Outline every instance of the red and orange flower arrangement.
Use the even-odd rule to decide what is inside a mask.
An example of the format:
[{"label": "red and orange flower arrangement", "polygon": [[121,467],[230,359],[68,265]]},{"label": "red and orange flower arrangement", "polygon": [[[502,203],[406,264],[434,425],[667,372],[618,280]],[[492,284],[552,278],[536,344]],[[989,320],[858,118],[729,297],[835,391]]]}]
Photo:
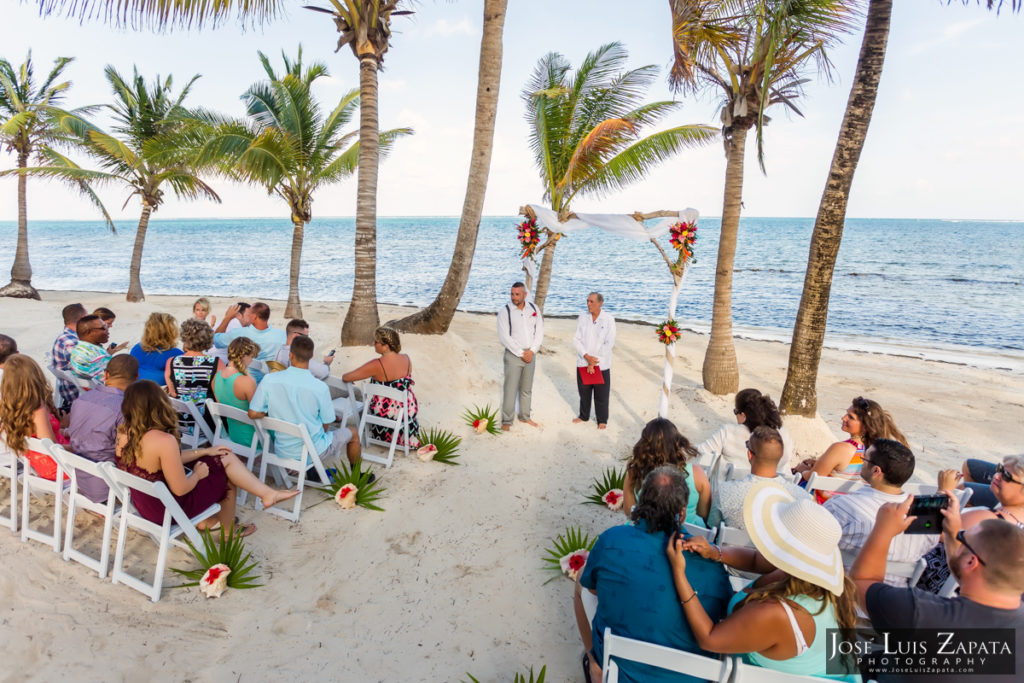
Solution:
[{"label": "red and orange flower arrangement", "polygon": [[517,225],[517,237],[520,243],[522,249],[521,258],[532,257],[540,241],[540,236],[535,219],[528,219]]}]

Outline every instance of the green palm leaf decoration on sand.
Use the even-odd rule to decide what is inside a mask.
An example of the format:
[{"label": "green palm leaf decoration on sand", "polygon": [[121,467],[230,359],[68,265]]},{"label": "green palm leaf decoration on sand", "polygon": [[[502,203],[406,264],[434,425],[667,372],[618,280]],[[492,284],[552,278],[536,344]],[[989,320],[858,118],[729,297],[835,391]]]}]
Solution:
[{"label": "green palm leaf decoration on sand", "polygon": [[331,481],[326,487],[316,487],[334,497],[338,494],[339,490],[348,484],[352,484],[358,489],[356,493],[356,504],[365,508],[377,511],[385,511],[376,504],[386,489],[381,486],[380,479],[371,480],[372,473],[369,469],[362,471],[360,463],[353,469],[349,467],[347,463],[342,462],[339,469],[332,469],[328,471]]},{"label": "green palm leaf decoration on sand", "polygon": [[479,433],[486,432],[493,435],[500,435],[500,423],[498,418],[497,409],[492,409],[489,403],[482,408],[474,404],[472,409],[467,409],[463,415],[465,422]]},{"label": "green palm leaf decoration on sand", "polygon": [[[432,445],[436,450],[432,456],[432,460],[449,465],[461,465],[457,460],[460,456],[459,449],[462,438],[449,431],[436,427],[421,431],[419,436],[422,446],[421,451]],[[426,459],[427,455],[420,455],[421,459]]]},{"label": "green palm leaf decoration on sand", "polygon": [[[545,549],[546,555],[543,559],[545,569],[569,576],[572,580],[582,571],[590,552],[597,539],[583,533],[580,527],[569,527],[563,534],[559,534],[553,541],[553,547]],[[550,581],[558,577],[551,577]]]},{"label": "green palm leaf decoration on sand", "polygon": [[[513,680],[513,683],[544,683],[546,675],[546,665],[541,668],[538,676],[537,674],[535,678],[533,667],[531,666],[528,679],[526,674],[516,673]],[[467,672],[467,676],[469,676],[469,683],[481,683],[480,680]],[[461,683],[468,683],[464,681]]]},{"label": "green palm leaf decoration on sand", "polygon": [[226,535],[223,525],[219,530],[219,539],[215,541],[210,530],[202,530],[203,550],[198,549],[185,537],[185,542],[199,563],[201,568],[190,570],[171,569],[191,581],[177,587],[198,586],[209,570],[217,565],[226,565],[231,571],[227,578],[227,587],[239,589],[253,588],[263,585],[255,582],[261,577],[253,572],[259,564],[251,558],[251,553],[246,552],[241,528],[236,526],[231,533]]},{"label": "green palm leaf decoration on sand", "polygon": [[[586,497],[585,503],[606,506],[614,510],[621,509],[621,497],[624,486],[625,474],[625,468],[620,469],[610,467],[605,470],[601,479],[594,478],[592,485],[593,493]],[[613,490],[618,493],[609,496]]]}]

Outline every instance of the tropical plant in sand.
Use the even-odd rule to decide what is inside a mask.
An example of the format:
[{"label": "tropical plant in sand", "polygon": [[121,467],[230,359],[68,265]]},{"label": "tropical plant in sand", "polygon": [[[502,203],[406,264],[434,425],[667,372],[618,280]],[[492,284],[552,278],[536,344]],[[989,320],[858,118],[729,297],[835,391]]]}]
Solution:
[{"label": "tropical plant in sand", "polygon": [[545,569],[562,574],[573,580],[582,572],[592,549],[597,539],[583,533],[579,527],[569,527],[552,541],[552,547],[545,549],[546,555],[543,559],[545,563]]},{"label": "tropical plant in sand", "polygon": [[614,511],[621,510],[623,502],[623,491],[625,479],[625,468],[608,467],[604,472],[601,479],[594,478],[592,485],[593,492],[586,497],[585,503],[605,506]]},{"label": "tropical plant in sand", "polygon": [[451,432],[437,427],[421,430],[419,438],[422,445],[418,452],[420,459],[425,461],[431,460],[450,465],[461,465],[457,460],[461,455],[459,449],[462,439]]},{"label": "tropical plant in sand", "polygon": [[392,17],[412,13],[397,9],[403,0],[330,0],[332,9],[312,7],[306,8],[332,15],[339,35],[337,50],[348,45],[359,62],[359,91],[361,97],[356,211],[355,216],[355,257],[353,291],[341,333],[341,345],[370,345],[379,323],[376,296],[376,216],[379,124],[378,119],[378,73],[389,46]]},{"label": "tropical plant in sand", "polygon": [[362,464],[357,464],[353,469],[343,462],[338,469],[329,471],[330,482],[325,487],[317,487],[329,494],[344,508],[348,508],[357,505],[376,511],[385,511],[375,503],[382,497],[385,490],[381,485],[380,479],[376,478],[370,469],[362,470]]},{"label": "tropical plant in sand", "polygon": [[500,422],[497,409],[488,404],[483,407],[476,405],[466,410],[463,414],[463,420],[478,433],[488,433],[492,435],[500,435]]},{"label": "tropical plant in sand", "polygon": [[[657,74],[658,68],[652,65],[625,70],[628,53],[620,43],[614,42],[602,46],[588,55],[574,72],[565,56],[552,52],[540,59],[522,93],[530,132],[530,144],[544,188],[544,198],[563,220],[569,216],[571,202],[578,196],[602,196],[641,180],[649,170],[686,148],[706,144],[715,137],[715,129],[704,125],[675,126],[640,138],[641,132],[678,107],[680,103],[671,101],[643,102],[644,93]],[[534,294],[536,306],[543,308],[549,286],[555,246],[561,235],[545,228],[546,239],[533,252],[543,254]]]},{"label": "tropical plant in sand", "polygon": [[[354,140],[356,133],[344,130],[359,106],[359,92],[355,89],[345,93],[331,111],[325,114],[312,92],[314,81],[329,74],[326,66],[319,62],[304,66],[301,45],[294,61],[283,55],[284,71],[279,75],[262,52],[257,53],[269,80],[252,85],[242,96],[247,108],[248,121],[226,120],[214,114],[201,113],[206,124],[195,138],[200,147],[194,161],[201,166],[216,165],[236,179],[261,185],[288,204],[293,225],[288,296],[285,314],[288,318],[302,318],[299,283],[304,228],[312,218],[313,194],[355,173],[359,157],[359,142]],[[409,127],[385,131],[379,135],[379,149],[382,157],[397,137],[413,133]]]},{"label": "tropical plant in sand", "polygon": [[[531,666],[528,675],[520,672],[515,673],[512,683],[545,683],[546,673],[546,665],[541,667],[539,674],[535,675],[533,666]],[[467,672],[470,683],[481,683],[477,678]]]},{"label": "tropical plant in sand", "polygon": [[[786,378],[779,405],[781,413],[813,417],[817,409],[816,381],[827,322],[832,277],[841,242],[849,196],[860,156],[865,142],[876,99],[885,58],[893,0],[869,0],[866,15],[865,30],[849,97],[811,237],[808,261],[801,298],[794,326]],[[1004,3],[1000,0],[986,0],[987,9],[1000,9]],[[1009,0],[1012,11],[1018,11],[1024,4],[1021,0]]]},{"label": "tropical plant in sand", "polygon": [[[80,132],[90,126],[84,118],[92,111],[91,107],[68,110],[59,107],[72,82],[61,78],[72,58],[58,57],[43,82],[37,82],[30,51],[24,62],[16,67],[0,57],[0,145],[16,156],[16,168],[3,174],[17,173],[18,231],[10,282],[0,290],[0,296],[40,299],[39,295],[31,283],[32,272],[29,255],[27,208],[27,176],[25,172],[33,155],[49,164],[75,167],[75,163],[58,152],[58,147],[74,144],[75,138],[71,132],[76,130]],[[114,224],[87,182],[79,180],[71,183],[99,208],[110,229],[114,232]]]},{"label": "tropical plant in sand", "polygon": [[236,525],[232,531],[226,535],[223,526],[219,530],[219,540],[215,541],[210,530],[202,530],[203,549],[198,549],[188,539],[184,540],[200,565],[199,569],[183,570],[172,568],[174,572],[190,580],[178,587],[198,586],[209,597],[219,597],[225,587],[240,589],[254,588],[263,585],[256,583],[261,577],[253,572],[258,566],[257,562],[251,559],[251,553],[246,552],[242,529]]},{"label": "tropical plant in sand", "polygon": [[727,163],[710,339],[703,364],[703,387],[715,394],[735,392],[738,387],[738,368],[732,336],[732,276],[742,197],[746,137],[751,129],[755,129],[759,165],[764,172],[763,128],[769,121],[766,111],[778,103],[800,115],[796,102],[806,81],[804,75],[815,68],[828,75],[830,65],[826,50],[851,28],[851,3],[847,0],[671,0],[674,59],[670,74],[670,84],[684,93],[710,90],[721,96],[722,133]]}]

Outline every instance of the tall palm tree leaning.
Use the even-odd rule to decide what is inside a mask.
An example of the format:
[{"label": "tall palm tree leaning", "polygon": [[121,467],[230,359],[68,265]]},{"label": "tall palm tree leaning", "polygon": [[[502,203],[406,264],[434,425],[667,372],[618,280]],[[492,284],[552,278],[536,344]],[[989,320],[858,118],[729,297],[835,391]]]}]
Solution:
[{"label": "tall palm tree leaning", "polygon": [[[25,172],[32,154],[55,164],[75,165],[56,151],[55,146],[70,144],[74,139],[69,133],[73,130],[81,131],[89,125],[82,117],[91,111],[89,107],[68,111],[57,107],[71,85],[70,81],[60,81],[67,66],[74,59],[63,57],[57,58],[51,70],[42,83],[35,83],[33,64],[30,51],[24,62],[16,69],[5,59],[0,58],[0,144],[16,155],[17,161],[16,169],[3,175],[17,174],[18,219],[17,241],[10,283],[0,289],[0,296],[40,299],[39,295],[31,283],[32,271],[29,258],[27,214],[27,176]],[[74,182],[75,186],[99,207],[110,229],[114,231],[114,224],[86,182]]]},{"label": "tall palm tree leaning", "polygon": [[[857,166],[867,135],[884,63],[891,18],[892,0],[869,0],[865,29],[853,83],[837,141],[826,185],[821,199],[812,234],[803,290],[794,326],[786,379],[780,402],[780,410],[785,414],[813,417],[817,409],[816,381],[827,321],[830,292],[834,268],[841,242],[849,196]],[[1001,8],[1003,1],[987,0],[988,9]],[[1010,0],[1013,11],[1019,10],[1024,3],[1020,0]]]},{"label": "tall palm tree leaning", "polygon": [[[540,59],[522,94],[530,127],[530,143],[551,209],[566,218],[575,196],[601,196],[643,179],[647,171],[686,148],[708,143],[716,136],[715,128],[703,125],[677,126],[640,138],[639,132],[679,106],[679,102],[665,101],[642,103],[643,92],[657,75],[658,67],[650,65],[631,70],[623,70],[629,54],[620,43],[614,42],[602,46],[588,55],[573,75],[569,61],[559,53],[549,53]],[[543,308],[550,280],[554,249],[557,238],[555,234],[544,251],[534,298],[538,307]]]},{"label": "tall palm tree leaning", "polygon": [[388,49],[391,17],[412,13],[396,9],[402,0],[330,0],[333,9],[307,8],[332,15],[340,35],[336,51],[348,45],[359,62],[361,100],[356,214],[355,219],[355,256],[353,289],[350,304],[342,327],[341,342],[342,346],[371,344],[379,321],[376,298],[376,211],[378,164],[378,72]]},{"label": "tall palm tree leaning", "polygon": [[827,75],[830,65],[826,52],[840,34],[849,30],[849,0],[745,0],[669,0],[673,19],[674,59],[669,81],[678,90],[694,92],[709,88],[722,94],[721,108],[722,132],[727,162],[719,248],[717,260],[711,334],[702,369],[704,388],[718,395],[737,391],[739,374],[732,334],[732,312],[731,295],[734,258],[741,209],[746,136],[752,127],[756,131],[759,165],[764,172],[763,129],[768,120],[765,110],[779,103],[800,115],[794,101],[801,93],[802,76],[812,64]]},{"label": "tall palm tree leaning", "polygon": [[435,299],[424,309],[390,324],[398,330],[424,334],[443,334],[448,330],[468,281],[476,245],[488,180],[498,99],[503,51],[502,39],[507,0],[484,0],[483,21],[473,142],[468,180],[461,218],[451,261],[445,280]]},{"label": "tall palm tree leaning", "polygon": [[[218,165],[229,175],[244,181],[258,183],[288,203],[293,229],[288,299],[285,317],[302,318],[299,290],[299,276],[305,225],[312,219],[313,193],[348,177],[357,169],[359,143],[351,141],[358,133],[343,131],[359,104],[359,92],[356,88],[345,94],[325,117],[311,91],[312,84],[319,78],[329,75],[326,65],[318,62],[303,67],[301,46],[294,62],[283,54],[284,72],[278,76],[264,53],[257,53],[269,80],[252,85],[242,97],[247,106],[248,122],[220,120],[215,115],[205,114],[206,121],[214,126],[200,135],[201,147],[194,159],[199,166]],[[397,137],[413,134],[410,128],[383,131],[378,138],[382,156]]]}]

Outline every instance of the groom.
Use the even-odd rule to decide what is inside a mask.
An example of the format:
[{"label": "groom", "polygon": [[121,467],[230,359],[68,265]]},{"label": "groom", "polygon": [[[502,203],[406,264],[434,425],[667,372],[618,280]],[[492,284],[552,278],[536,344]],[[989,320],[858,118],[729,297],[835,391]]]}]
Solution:
[{"label": "groom", "polygon": [[501,418],[503,431],[510,430],[513,420],[517,395],[519,400],[519,420],[534,427],[539,426],[530,417],[533,378],[536,365],[535,355],[543,340],[543,318],[534,302],[528,302],[525,285],[520,281],[511,285],[510,302],[497,312],[497,329],[499,340],[504,347],[504,376]]}]

